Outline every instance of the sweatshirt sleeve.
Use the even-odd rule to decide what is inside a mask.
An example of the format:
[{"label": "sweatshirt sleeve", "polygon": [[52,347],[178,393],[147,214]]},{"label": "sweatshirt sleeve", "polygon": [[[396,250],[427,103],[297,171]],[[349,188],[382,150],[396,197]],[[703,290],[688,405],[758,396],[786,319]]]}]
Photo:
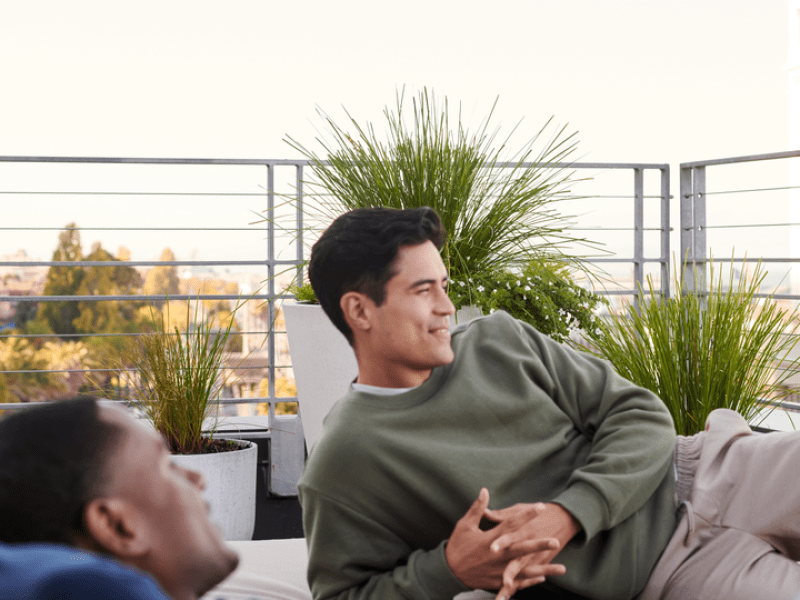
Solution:
[{"label": "sweatshirt sleeve", "polygon": [[299,492],[303,508],[303,523],[309,550],[309,566],[308,577],[314,599],[385,600],[451,600],[455,595],[468,590],[451,572],[445,560],[445,540],[432,550],[412,549],[383,526],[360,513],[331,499],[316,491],[300,485]]},{"label": "sweatshirt sleeve", "polygon": [[591,449],[584,463],[573,471],[566,489],[552,500],[568,510],[582,525],[584,542],[595,536],[598,532],[612,528],[630,516],[648,500],[661,483],[672,462],[676,436],[672,419],[664,403],[653,393],[637,386],[617,374],[607,362],[554,341],[521,322],[509,319],[517,326],[541,361],[534,369],[543,369],[536,376],[557,405],[572,421],[577,429],[591,441]]}]

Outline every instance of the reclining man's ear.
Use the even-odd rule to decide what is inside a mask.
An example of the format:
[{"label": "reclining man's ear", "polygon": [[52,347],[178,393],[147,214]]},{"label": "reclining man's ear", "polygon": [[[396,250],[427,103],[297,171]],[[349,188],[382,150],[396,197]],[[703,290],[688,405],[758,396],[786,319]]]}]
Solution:
[{"label": "reclining man's ear", "polygon": [[83,516],[86,530],[92,541],[104,551],[122,560],[129,559],[145,554],[147,549],[146,529],[135,511],[123,499],[109,498],[97,498],[92,500],[86,505]]},{"label": "reclining man's ear", "polygon": [[355,291],[351,291],[344,294],[340,300],[340,306],[344,315],[345,320],[353,331],[357,330],[368,331],[371,327],[371,310],[375,305],[365,294]]}]

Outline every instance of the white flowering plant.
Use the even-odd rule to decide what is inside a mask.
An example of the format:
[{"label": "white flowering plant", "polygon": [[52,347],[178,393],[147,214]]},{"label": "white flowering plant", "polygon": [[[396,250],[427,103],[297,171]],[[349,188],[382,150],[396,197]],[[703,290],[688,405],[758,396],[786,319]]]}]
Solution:
[{"label": "white flowering plant", "polygon": [[506,269],[499,269],[474,273],[465,279],[461,278],[452,279],[449,288],[449,295],[457,309],[469,305],[478,306],[486,315],[498,310],[503,310],[512,316],[530,324],[538,330],[560,342],[567,342],[571,331],[578,330],[589,332],[596,329],[596,312],[600,305],[608,303],[605,298],[583,288],[573,281],[568,267],[544,260],[531,260],[523,270],[516,272]]}]

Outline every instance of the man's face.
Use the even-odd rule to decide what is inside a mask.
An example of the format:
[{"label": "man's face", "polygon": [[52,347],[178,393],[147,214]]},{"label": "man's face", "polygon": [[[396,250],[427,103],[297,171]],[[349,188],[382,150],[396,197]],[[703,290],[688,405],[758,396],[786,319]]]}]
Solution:
[{"label": "man's face", "polygon": [[366,355],[368,368],[362,370],[360,361],[359,382],[386,387],[412,387],[420,384],[428,378],[432,368],[450,363],[454,356],[450,345],[449,318],[455,309],[446,292],[448,274],[438,250],[431,241],[422,244],[401,247],[394,264],[395,274],[386,285],[384,302],[380,306],[370,305],[370,327],[368,343],[358,351]]},{"label": "man's face", "polygon": [[102,419],[120,427],[123,433],[113,453],[111,479],[103,495],[124,501],[128,516],[138,525],[137,533],[146,537],[148,552],[136,566],[149,573],[174,597],[200,595],[224,579],[238,565],[238,555],[222,542],[219,527],[210,522],[207,504],[201,494],[205,484],[200,474],[180,467],[173,463],[165,442],[152,428],[134,419],[118,408],[103,406],[100,414]]}]

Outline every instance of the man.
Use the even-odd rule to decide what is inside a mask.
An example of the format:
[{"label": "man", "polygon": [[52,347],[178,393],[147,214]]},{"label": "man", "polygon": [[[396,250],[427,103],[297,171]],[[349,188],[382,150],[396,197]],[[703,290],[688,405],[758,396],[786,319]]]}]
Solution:
[{"label": "man", "polygon": [[[445,239],[438,216],[429,208],[407,210],[373,209],[355,210],[338,218],[313,247],[308,275],[324,310],[354,348],[359,370],[357,379],[327,417],[323,436],[312,451],[299,487],[309,548],[309,580],[315,598],[446,599],[469,589],[499,590],[497,598],[579,597],[621,600],[637,597],[647,585],[647,598],[753,598],[759,584],[769,598],[795,598],[800,584],[791,535],[764,516],[762,529],[750,532],[740,510],[728,538],[745,557],[734,572],[713,567],[727,560],[725,540],[715,541],[726,524],[716,522],[733,471],[723,455],[733,439],[748,437],[731,414],[711,418],[708,435],[680,440],[675,462],[676,438],[670,417],[659,398],[619,377],[606,363],[564,347],[501,312],[448,331],[453,307],[446,295],[447,273],[438,251]],[[746,466],[760,472],[775,455],[774,448]],[[757,562],[778,565],[741,584]],[[800,531],[794,498],[778,518],[795,510],[789,530]],[[751,481],[734,495],[738,502],[759,487]],[[783,544],[784,553],[766,552],[764,539]],[[712,482],[699,495],[692,476]],[[681,502],[688,507],[675,534]],[[715,546],[702,563],[693,556]],[[775,585],[764,573],[776,573],[782,582]],[[785,449],[794,438],[775,443]]]},{"label": "man", "polygon": [[155,431],[117,407],[99,404],[92,398],[81,398],[25,409],[0,420],[0,543],[0,589],[0,596],[11,598],[98,598],[195,600],[230,574],[238,564],[238,556],[222,542],[218,528],[209,521],[208,508],[200,493],[205,486],[201,475],[174,465],[164,441]]}]

